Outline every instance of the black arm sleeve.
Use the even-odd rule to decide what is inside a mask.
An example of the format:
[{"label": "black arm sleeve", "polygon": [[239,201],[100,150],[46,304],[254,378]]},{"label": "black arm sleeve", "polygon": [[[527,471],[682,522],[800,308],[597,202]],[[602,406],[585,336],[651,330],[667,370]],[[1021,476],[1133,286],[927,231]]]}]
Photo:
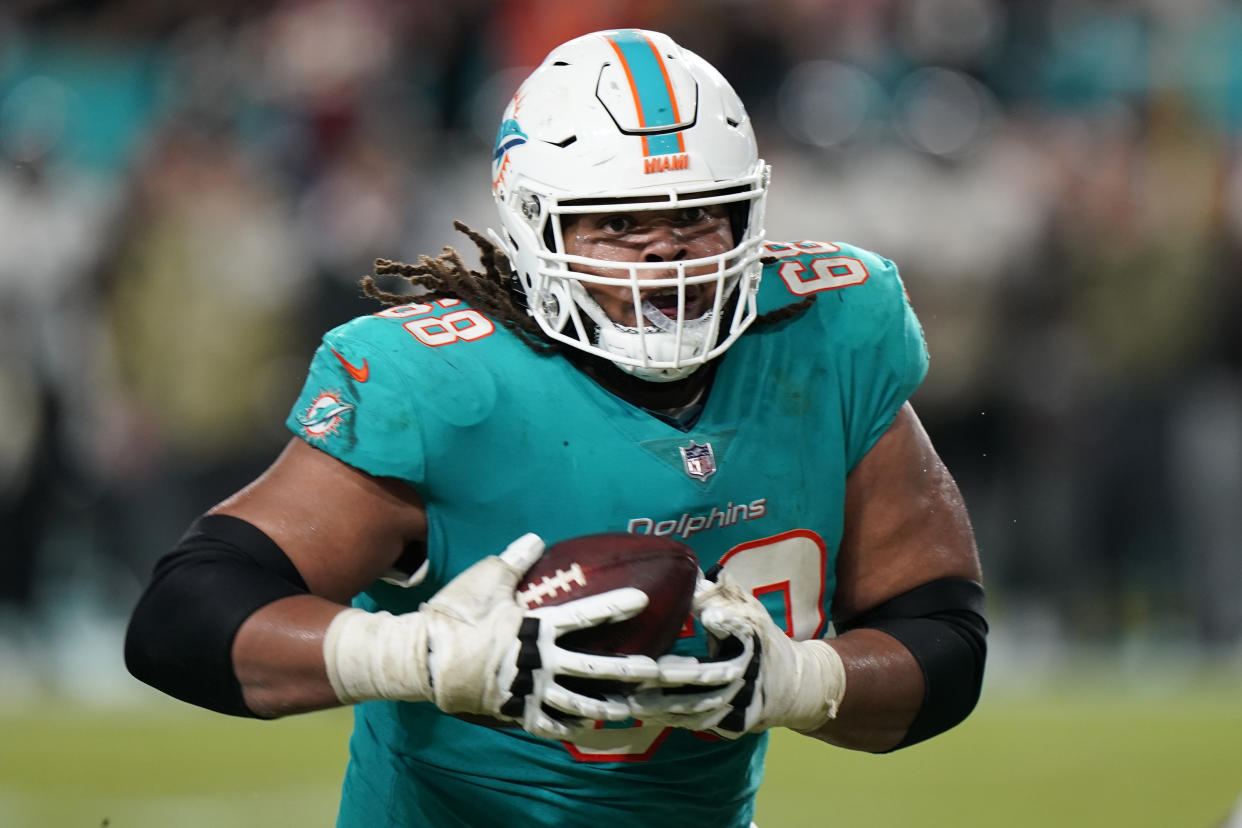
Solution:
[{"label": "black arm sleeve", "polygon": [[234,674],[231,654],[234,637],[244,621],[258,609],[278,599],[307,592],[306,584],[292,562],[266,534],[246,521],[227,515],[204,515],[194,522],[175,548],[157,562],[153,574],[130,619],[125,644],[125,658],[128,669],[138,679],[180,700],[226,714],[255,717],[244,703],[241,687]]},{"label": "black arm sleeve", "polygon": [[913,654],[924,675],[925,691],[922,705],[904,738],[892,751],[909,746],[948,730],[965,719],[976,706],[981,690],[986,656],[987,623],[984,614],[984,591],[980,584],[965,578],[947,578],[929,582],[835,626],[839,634],[858,628],[878,629],[896,638]]}]

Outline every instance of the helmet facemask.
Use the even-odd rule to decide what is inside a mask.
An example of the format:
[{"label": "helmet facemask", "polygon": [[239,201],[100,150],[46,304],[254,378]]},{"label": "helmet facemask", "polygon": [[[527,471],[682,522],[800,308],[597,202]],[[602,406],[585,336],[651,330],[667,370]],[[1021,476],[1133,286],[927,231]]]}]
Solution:
[{"label": "helmet facemask", "polygon": [[[720,252],[696,258],[671,261],[617,262],[566,253],[562,227],[571,216],[620,210],[637,214],[722,204],[743,206],[746,215],[741,224],[749,224],[758,188],[756,184],[700,194],[645,194],[642,201],[578,199],[550,204],[543,227],[535,235],[540,241],[535,272],[524,286],[532,313],[548,337],[609,360],[626,372],[653,382],[681,379],[725,351],[754,319],[761,239],[741,232],[742,242]],[[592,285],[616,289],[628,296],[623,319],[611,317],[592,294]]]}]

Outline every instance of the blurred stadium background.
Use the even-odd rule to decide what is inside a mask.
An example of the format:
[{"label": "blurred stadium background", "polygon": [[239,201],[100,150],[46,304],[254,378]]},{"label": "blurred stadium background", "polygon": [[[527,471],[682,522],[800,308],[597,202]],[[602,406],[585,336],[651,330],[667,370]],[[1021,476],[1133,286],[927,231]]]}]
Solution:
[{"label": "blurred stadium background", "polygon": [[449,222],[494,225],[486,165],[500,110],[522,76],[558,41],[617,24],[662,29],[718,65],[746,101],[774,176],[768,224],[772,238],[853,240],[897,260],[926,329],[934,361],[915,403],[971,505],[988,581],[994,630],[985,697],[975,718],[938,741],[889,757],[858,757],[778,734],[759,812],[761,825],[1223,826],[1242,789],[1242,36],[1242,5],[1232,0],[596,0],[590,3],[543,0],[8,0],[0,10],[0,825],[330,825],[349,719],[343,711],[269,724],[235,722],[168,703],[127,677],[119,656],[125,618],[154,560],[199,512],[256,475],[287,438],[281,425],[320,333],[369,307],[355,287],[375,256],[408,259],[460,243]]}]

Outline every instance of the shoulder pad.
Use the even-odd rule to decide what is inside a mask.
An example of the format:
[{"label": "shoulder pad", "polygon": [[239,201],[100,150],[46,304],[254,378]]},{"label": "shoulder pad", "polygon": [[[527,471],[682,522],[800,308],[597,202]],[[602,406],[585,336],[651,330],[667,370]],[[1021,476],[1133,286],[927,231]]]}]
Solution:
[{"label": "shoulder pad", "polygon": [[421,444],[440,439],[444,431],[472,425],[486,418],[495,406],[497,377],[487,367],[491,362],[477,351],[493,340],[500,349],[516,347],[515,337],[487,317],[462,302],[445,300],[429,304],[411,303],[352,320],[327,333],[313,359],[303,389],[287,421],[290,430],[347,463],[377,475],[416,479],[421,472]]},{"label": "shoulder pad", "polygon": [[[763,278],[759,296],[759,313],[765,313],[801,301],[809,297],[841,290],[840,300],[854,302],[863,300],[862,294],[888,294],[895,287],[900,288],[900,280],[892,262],[871,251],[846,243],[810,241],[765,243]],[[866,288],[861,290],[845,290],[849,288]]]}]

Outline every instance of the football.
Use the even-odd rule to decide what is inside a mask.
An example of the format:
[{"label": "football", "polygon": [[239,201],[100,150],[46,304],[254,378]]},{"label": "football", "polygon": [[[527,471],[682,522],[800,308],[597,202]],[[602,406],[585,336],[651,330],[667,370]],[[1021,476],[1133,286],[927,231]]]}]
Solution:
[{"label": "football", "polygon": [[669,537],[610,532],[573,537],[550,545],[521,581],[517,591],[519,602],[528,609],[549,606],[627,586],[639,588],[648,595],[648,607],[631,619],[568,633],[560,638],[561,647],[596,654],[638,654],[656,657],[667,652],[680,635],[689,612],[700,565],[691,547]]},{"label": "football", "polygon": [[[587,653],[660,656],[670,649],[679,636],[689,613],[699,569],[696,556],[689,546],[669,538],[616,532],[578,536],[552,544],[522,577],[515,594],[526,610],[550,606],[629,585],[641,589],[648,595],[648,606],[632,619],[567,633],[559,638],[560,646]],[[582,678],[560,677],[557,682],[577,692],[595,696],[627,692],[633,688],[622,683]],[[474,724],[502,728],[517,727],[514,723],[468,714],[456,714],[458,718]],[[557,718],[564,715],[546,705],[544,710]]]}]

